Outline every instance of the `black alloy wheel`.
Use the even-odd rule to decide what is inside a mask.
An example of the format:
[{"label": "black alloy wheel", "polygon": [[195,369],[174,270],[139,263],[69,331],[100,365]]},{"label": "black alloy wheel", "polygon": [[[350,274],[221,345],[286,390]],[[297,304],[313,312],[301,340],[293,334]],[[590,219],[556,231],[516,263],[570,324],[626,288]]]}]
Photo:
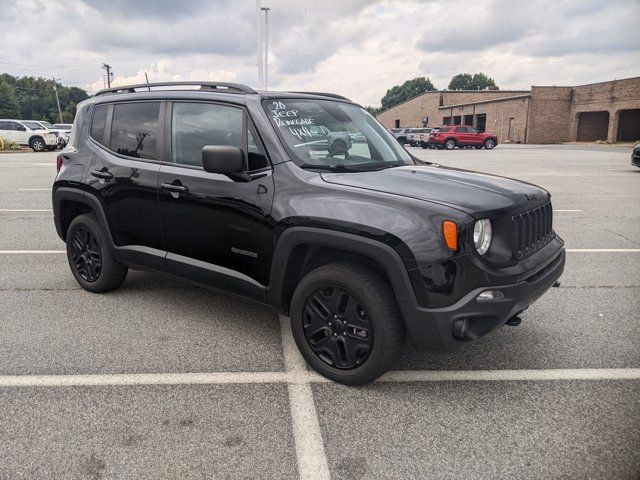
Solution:
[{"label": "black alloy wheel", "polygon": [[357,297],[343,288],[331,286],[316,290],[306,299],[303,316],[303,326],[306,339],[316,356],[329,365],[341,369],[351,369],[356,368],[364,364],[370,355],[374,342],[373,327],[368,314]]},{"label": "black alloy wheel", "polygon": [[76,231],[71,242],[71,258],[76,271],[81,278],[88,282],[94,282],[98,280],[102,271],[102,252],[97,238],[92,231],[84,226],[80,226]]}]

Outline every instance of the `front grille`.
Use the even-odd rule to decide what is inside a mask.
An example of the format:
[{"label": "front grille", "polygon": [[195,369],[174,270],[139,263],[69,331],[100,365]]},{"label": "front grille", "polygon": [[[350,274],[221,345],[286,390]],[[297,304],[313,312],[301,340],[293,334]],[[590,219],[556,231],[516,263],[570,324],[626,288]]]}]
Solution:
[{"label": "front grille", "polygon": [[519,260],[534,253],[547,244],[554,238],[555,234],[552,227],[552,207],[550,202],[542,206],[514,216],[512,216],[512,222],[514,237],[514,247],[513,254],[515,259]]}]

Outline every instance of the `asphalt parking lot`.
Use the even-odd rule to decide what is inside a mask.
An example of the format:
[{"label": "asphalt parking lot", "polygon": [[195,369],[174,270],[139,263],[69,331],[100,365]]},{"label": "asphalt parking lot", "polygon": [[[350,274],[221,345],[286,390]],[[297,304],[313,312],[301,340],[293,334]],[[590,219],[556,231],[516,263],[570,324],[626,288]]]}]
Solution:
[{"label": "asphalt parking lot", "polygon": [[417,156],[436,163],[518,178],[548,188],[553,196],[555,230],[564,238],[569,255],[560,288],[553,288],[524,314],[521,326],[504,328],[461,351],[446,355],[418,354],[408,344],[397,369],[370,386],[351,388],[327,382],[308,371],[294,348],[286,320],[264,307],[146,272],[131,272],[122,289],[98,296],[81,290],[72,277],[52,220],[50,189],[55,173],[55,153],[0,154],[0,479],[59,479],[148,478],[152,479],[269,478],[367,479],[396,478],[638,479],[640,473],[640,169],[630,166],[630,150],[618,147],[501,145],[492,151],[464,150],[445,151],[408,148]]}]

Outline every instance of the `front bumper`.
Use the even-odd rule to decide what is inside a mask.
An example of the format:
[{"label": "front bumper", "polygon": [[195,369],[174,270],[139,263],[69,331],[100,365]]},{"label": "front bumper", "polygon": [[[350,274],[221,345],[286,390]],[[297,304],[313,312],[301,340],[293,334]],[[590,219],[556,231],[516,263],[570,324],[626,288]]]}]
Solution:
[{"label": "front bumper", "polygon": [[55,136],[42,136],[44,143],[48,146],[57,146],[58,144],[58,137],[54,135]]},{"label": "front bumper", "polygon": [[[524,310],[545,293],[557,280],[564,270],[565,258],[564,248],[560,248],[538,268],[531,272],[519,276],[517,281],[509,284],[485,286],[472,290],[453,305],[441,308],[425,308],[420,306],[412,299],[397,299],[408,331],[417,350],[422,351],[452,351],[481,337],[503,325],[511,318]],[[477,300],[478,294],[488,290],[500,290],[505,297],[498,300]],[[454,337],[454,323],[457,327],[466,320],[467,327],[464,335],[458,338]]]},{"label": "front bumper", "polygon": [[631,163],[633,166],[640,167],[640,153],[637,153],[637,155],[634,151],[631,156]]}]

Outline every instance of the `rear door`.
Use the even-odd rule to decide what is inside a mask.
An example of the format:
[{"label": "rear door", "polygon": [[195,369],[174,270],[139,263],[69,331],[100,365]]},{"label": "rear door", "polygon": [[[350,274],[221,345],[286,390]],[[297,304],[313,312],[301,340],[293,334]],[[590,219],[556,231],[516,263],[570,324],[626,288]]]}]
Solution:
[{"label": "rear door", "polygon": [[115,245],[126,248],[123,253],[130,255],[132,263],[141,261],[152,268],[163,269],[165,252],[161,236],[157,194],[158,174],[162,157],[162,122],[165,103],[157,101],[98,104],[94,109],[90,129],[91,140],[96,146],[87,181],[91,192],[98,195],[102,203]]},{"label": "rear door", "polygon": [[[261,143],[243,107],[221,103],[184,101],[171,104],[167,107],[165,152],[172,163],[161,167],[159,175],[159,196],[163,235],[167,251],[167,265],[171,273],[219,288],[239,292],[254,298],[260,298],[267,283],[273,246],[271,229],[270,214],[274,191],[272,170]],[[224,175],[205,172],[202,167],[202,148],[207,145],[229,145],[239,147],[244,152],[250,180],[246,182],[232,180]]]}]

